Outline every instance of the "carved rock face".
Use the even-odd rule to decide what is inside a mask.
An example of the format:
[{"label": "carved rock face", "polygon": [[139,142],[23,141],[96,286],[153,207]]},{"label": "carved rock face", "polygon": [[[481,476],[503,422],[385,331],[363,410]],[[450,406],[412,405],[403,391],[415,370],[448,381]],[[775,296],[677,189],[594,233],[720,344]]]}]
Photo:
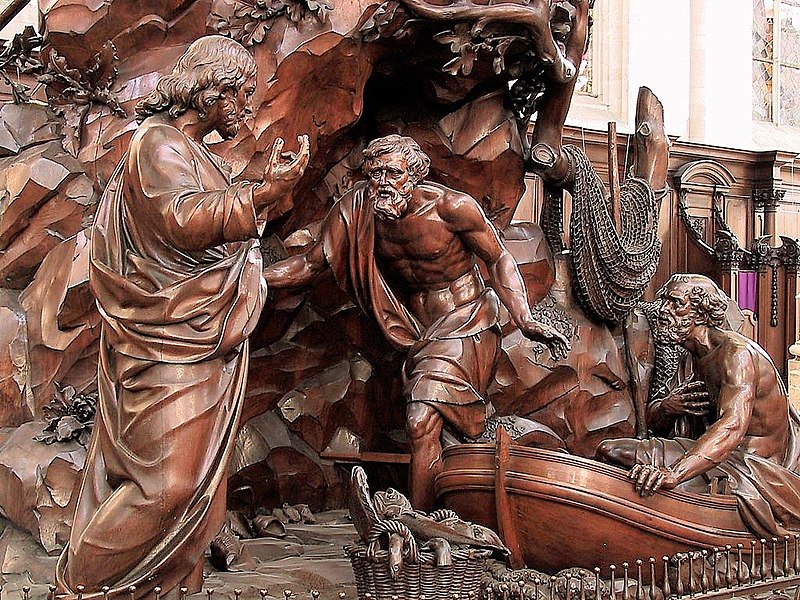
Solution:
[{"label": "carved rock face", "polygon": [[32,419],[32,409],[28,404],[25,391],[28,385],[28,377],[29,361],[27,343],[27,333],[24,313],[19,305],[14,293],[0,291],[0,329],[0,427],[14,427]]},{"label": "carved rock face", "polygon": [[[555,260],[555,279],[547,294],[533,306],[534,317],[556,327],[571,340],[572,348],[566,359],[555,364],[544,346],[525,339],[517,329],[504,330],[503,345],[490,395],[490,399],[500,415],[509,414],[521,416],[548,426],[561,438],[570,452],[593,458],[596,445],[605,438],[632,435],[634,424],[634,416],[629,389],[618,389],[628,378],[620,342],[606,325],[591,321],[576,304],[571,285],[568,259],[562,256]],[[528,238],[527,242],[509,243],[508,248],[522,264],[521,270],[529,290],[541,289],[540,284],[527,274],[526,262],[536,263],[529,254],[543,236],[538,226],[528,226],[523,236]],[[539,255],[549,259],[549,251],[543,243]],[[531,303],[537,302],[537,295],[532,294]]]},{"label": "carved rock face", "polygon": [[77,498],[77,487],[86,452],[84,448],[75,442],[49,445],[34,441],[33,437],[41,433],[45,423],[33,421],[20,426],[0,448],[0,505],[8,519],[33,534],[34,538],[40,541],[48,552],[58,551],[67,540]]}]

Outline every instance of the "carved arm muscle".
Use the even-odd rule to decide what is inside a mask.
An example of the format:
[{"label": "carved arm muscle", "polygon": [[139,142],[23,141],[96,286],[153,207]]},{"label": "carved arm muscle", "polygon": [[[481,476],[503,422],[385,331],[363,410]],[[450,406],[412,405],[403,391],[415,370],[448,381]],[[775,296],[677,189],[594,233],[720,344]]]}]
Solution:
[{"label": "carved arm muscle", "polygon": [[268,285],[277,289],[295,289],[308,287],[314,281],[316,277],[324,271],[327,265],[324,254],[322,243],[318,241],[306,252],[286,259],[265,268],[263,272]]},{"label": "carved arm muscle", "polygon": [[521,327],[533,320],[523,279],[514,258],[503,244],[496,229],[487,218],[481,208],[473,198],[465,195],[458,195],[443,203],[439,214],[460,236],[469,250],[485,262],[495,290],[499,298],[508,310],[515,324]]},{"label": "carved arm muscle", "polygon": [[723,361],[720,367],[724,370],[718,398],[719,417],[697,441],[684,457],[675,462],[671,468],[680,483],[703,473],[715,465],[725,461],[743,440],[749,428],[754,406],[756,373],[753,359],[748,350],[741,350]]}]

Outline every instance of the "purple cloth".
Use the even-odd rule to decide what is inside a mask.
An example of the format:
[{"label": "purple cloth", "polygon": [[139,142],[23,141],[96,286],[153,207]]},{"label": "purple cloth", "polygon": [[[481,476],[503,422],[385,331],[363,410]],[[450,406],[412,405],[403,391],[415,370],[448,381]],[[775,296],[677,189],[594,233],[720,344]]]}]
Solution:
[{"label": "purple cloth", "polygon": [[738,274],[738,287],[737,300],[739,307],[743,310],[747,309],[756,312],[757,310],[757,273],[753,271],[740,271]]}]

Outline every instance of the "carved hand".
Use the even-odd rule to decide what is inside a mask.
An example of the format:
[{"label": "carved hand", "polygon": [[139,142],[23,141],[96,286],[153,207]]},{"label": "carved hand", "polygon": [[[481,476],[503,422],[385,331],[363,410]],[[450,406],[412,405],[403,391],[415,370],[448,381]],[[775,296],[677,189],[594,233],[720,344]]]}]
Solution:
[{"label": "carved hand", "polygon": [[687,415],[704,416],[708,414],[710,405],[709,396],[703,381],[692,381],[679,386],[670,392],[666,397],[661,400],[661,409],[666,415],[673,416]]},{"label": "carved hand", "polygon": [[668,467],[661,467],[649,464],[638,464],[633,467],[629,473],[629,478],[633,480],[633,484],[635,489],[641,496],[652,495],[659,489],[672,489],[678,485],[679,481],[674,472]]},{"label": "carved hand", "polygon": [[303,174],[310,157],[310,143],[308,135],[303,134],[297,138],[300,146],[298,152],[283,152],[284,140],[280,137],[276,139],[271,148],[270,157],[263,174],[262,183],[258,186],[256,202],[261,207],[272,204],[273,211],[280,214],[284,213],[291,208],[290,198],[288,193]]},{"label": "carved hand", "polygon": [[567,354],[571,347],[568,339],[554,328],[534,320],[530,320],[523,323],[520,327],[521,332],[529,339],[543,343],[547,346],[552,356],[553,360],[557,361],[566,358]]}]

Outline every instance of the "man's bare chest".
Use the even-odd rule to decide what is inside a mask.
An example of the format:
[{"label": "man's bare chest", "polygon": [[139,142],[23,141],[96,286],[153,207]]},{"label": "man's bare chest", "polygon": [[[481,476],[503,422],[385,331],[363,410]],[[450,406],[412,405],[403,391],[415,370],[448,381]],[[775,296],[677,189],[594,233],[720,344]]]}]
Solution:
[{"label": "man's bare chest", "polygon": [[393,221],[376,220],[375,249],[376,255],[384,261],[435,261],[450,258],[454,253],[463,252],[464,248],[459,238],[437,217],[432,217],[428,215],[410,215]]}]

